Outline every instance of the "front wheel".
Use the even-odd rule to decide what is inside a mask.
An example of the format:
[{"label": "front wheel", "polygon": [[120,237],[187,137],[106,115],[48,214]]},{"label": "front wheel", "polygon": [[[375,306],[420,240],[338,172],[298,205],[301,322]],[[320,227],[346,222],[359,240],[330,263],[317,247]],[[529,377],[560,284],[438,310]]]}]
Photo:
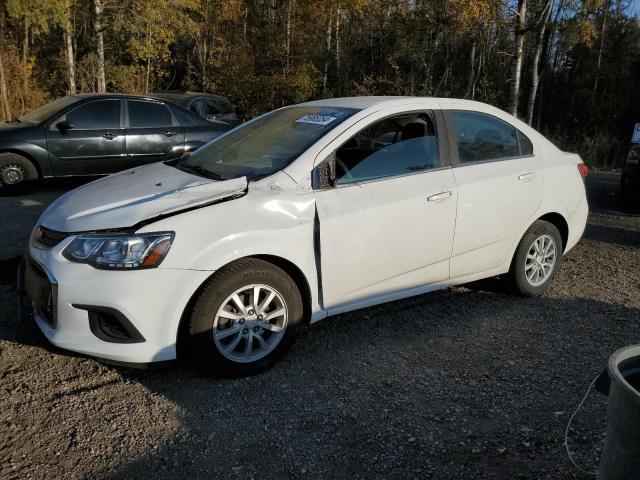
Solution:
[{"label": "front wheel", "polygon": [[29,180],[37,179],[38,174],[36,169],[31,161],[18,154],[12,153],[2,153],[0,156],[0,185],[9,186],[15,186]]},{"label": "front wheel", "polygon": [[238,261],[220,270],[209,280],[196,299],[191,315],[189,327],[189,344],[200,366],[220,376],[229,377],[251,375],[268,369],[283,357],[295,340],[303,324],[303,307],[301,295],[296,285],[286,272],[272,264],[262,260],[249,258]]},{"label": "front wheel", "polygon": [[538,220],[525,233],[517,248],[508,277],[512,287],[518,294],[531,297],[542,295],[548,288],[560,267],[563,249],[562,238],[557,228],[549,222]]}]

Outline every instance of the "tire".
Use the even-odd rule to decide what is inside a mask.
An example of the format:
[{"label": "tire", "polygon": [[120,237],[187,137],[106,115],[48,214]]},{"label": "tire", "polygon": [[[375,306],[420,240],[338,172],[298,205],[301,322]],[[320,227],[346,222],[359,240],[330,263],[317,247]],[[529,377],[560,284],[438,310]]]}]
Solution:
[{"label": "tire", "polygon": [[38,175],[37,171],[33,163],[23,156],[13,153],[0,153],[0,184],[4,186],[14,186],[29,180],[37,179]]},{"label": "tire", "polygon": [[[557,228],[549,222],[537,220],[532,225],[524,234],[516,250],[508,276],[508,280],[514,292],[519,295],[529,297],[541,296],[547,289],[553,280],[561,265],[563,248],[562,238]],[[550,252],[554,249],[553,263],[550,268],[545,268],[541,265],[549,265],[551,257]],[[546,245],[551,245],[548,249],[545,254]],[[533,242],[538,242],[536,247]]]},{"label": "tire", "polygon": [[[188,343],[192,355],[201,368],[222,377],[236,377],[257,374],[270,368],[280,360],[290,348],[303,328],[303,306],[301,294],[295,283],[286,272],[272,264],[259,259],[247,258],[235,262],[221,269],[210,278],[197,296],[189,318]],[[234,297],[235,293],[245,309],[243,313]],[[258,291],[258,302],[253,301],[256,287]],[[250,347],[251,355],[246,353]]]}]

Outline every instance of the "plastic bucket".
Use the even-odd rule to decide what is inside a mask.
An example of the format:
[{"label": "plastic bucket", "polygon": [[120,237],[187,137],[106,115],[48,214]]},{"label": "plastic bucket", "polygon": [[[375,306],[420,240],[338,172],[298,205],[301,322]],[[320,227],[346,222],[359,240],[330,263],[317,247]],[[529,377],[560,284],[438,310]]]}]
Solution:
[{"label": "plastic bucket", "polygon": [[608,422],[604,447],[600,462],[598,478],[605,480],[640,479],[640,345],[634,345],[618,350],[610,356],[607,371],[610,382],[609,388],[607,412]]}]

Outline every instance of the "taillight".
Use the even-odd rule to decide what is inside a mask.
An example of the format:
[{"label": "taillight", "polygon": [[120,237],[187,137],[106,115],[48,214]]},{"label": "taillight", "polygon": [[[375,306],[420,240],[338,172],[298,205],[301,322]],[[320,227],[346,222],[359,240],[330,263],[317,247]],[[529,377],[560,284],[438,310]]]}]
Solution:
[{"label": "taillight", "polygon": [[587,176],[589,172],[588,168],[585,163],[582,162],[577,165],[577,166],[580,173],[582,177],[583,178],[587,177]]}]

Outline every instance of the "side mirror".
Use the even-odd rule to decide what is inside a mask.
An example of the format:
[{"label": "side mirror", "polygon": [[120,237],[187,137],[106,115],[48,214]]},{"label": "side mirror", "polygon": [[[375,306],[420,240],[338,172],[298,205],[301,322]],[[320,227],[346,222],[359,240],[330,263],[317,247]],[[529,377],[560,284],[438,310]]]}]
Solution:
[{"label": "side mirror", "polygon": [[74,125],[70,122],[65,120],[57,123],[55,124],[56,128],[62,132],[74,128]]},{"label": "side mirror", "polygon": [[322,163],[315,168],[313,178],[313,189],[321,189],[334,188],[336,180],[335,159],[335,155],[332,154],[325,159]]}]

